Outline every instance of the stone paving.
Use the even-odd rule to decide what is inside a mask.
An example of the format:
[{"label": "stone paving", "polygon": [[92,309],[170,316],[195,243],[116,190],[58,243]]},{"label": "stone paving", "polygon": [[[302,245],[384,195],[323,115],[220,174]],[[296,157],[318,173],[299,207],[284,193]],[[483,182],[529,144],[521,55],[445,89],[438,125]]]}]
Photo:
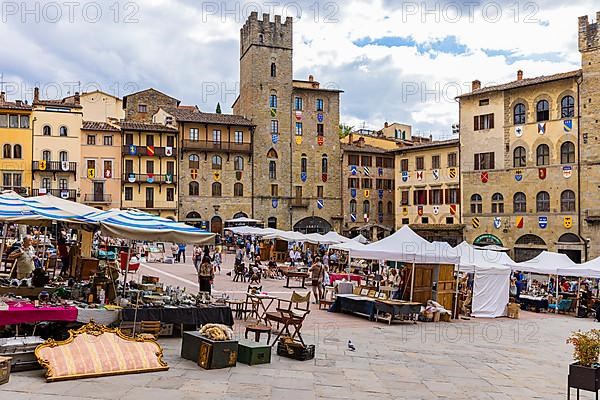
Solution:
[{"label": "stone paving", "polygon": [[[315,360],[300,362],[273,355],[271,364],[249,367],[243,364],[228,369],[205,371],[192,362],[179,358],[180,338],[160,338],[170,370],[165,372],[87,379],[65,382],[45,383],[42,371],[14,372],[9,383],[0,387],[0,400],[87,399],[232,399],[291,400],[340,399],[557,399],[566,397],[566,378],[572,350],[564,341],[572,330],[599,327],[593,320],[524,312],[521,319],[469,320],[447,323],[394,324],[373,323],[359,317],[329,313],[312,306],[310,318],[303,331],[305,341],[317,344]],[[192,265],[150,265],[143,273],[167,270],[170,276],[160,275],[162,280],[194,279]],[[216,284],[233,292],[245,290],[245,283],[235,284],[224,274],[216,278]],[[267,281],[268,290],[284,292],[282,281]],[[347,340],[352,340],[357,349],[354,353],[347,349]],[[582,393],[582,398],[591,398],[591,393]],[[241,330],[242,323],[236,322],[236,331]]]}]

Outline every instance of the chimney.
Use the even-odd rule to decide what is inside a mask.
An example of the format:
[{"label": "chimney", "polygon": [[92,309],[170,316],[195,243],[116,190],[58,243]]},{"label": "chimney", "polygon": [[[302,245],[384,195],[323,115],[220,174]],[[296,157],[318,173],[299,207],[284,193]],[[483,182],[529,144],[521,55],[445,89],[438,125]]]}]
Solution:
[{"label": "chimney", "polygon": [[308,80],[309,82],[313,82],[314,81],[314,77],[313,75],[309,75]]},{"label": "chimney", "polygon": [[33,98],[34,102],[40,101],[39,100],[39,87],[35,87],[34,90],[34,100]]},{"label": "chimney", "polygon": [[358,147],[363,147],[365,143],[365,141],[364,137],[360,137],[358,141],[357,142]]},{"label": "chimney", "polygon": [[384,124],[384,128],[388,128],[389,126],[388,122],[386,121]]},{"label": "chimney", "polygon": [[348,144],[352,144],[353,142],[353,133],[351,133],[353,132],[349,133],[348,138]]},{"label": "chimney", "polygon": [[522,70],[518,70],[517,73],[517,81],[521,81],[523,78],[523,72]]},{"label": "chimney", "polygon": [[76,105],[80,105],[80,94],[79,92],[75,92],[74,99],[74,101]]},{"label": "chimney", "polygon": [[22,106],[22,100],[16,100],[15,102],[17,106],[20,106],[18,107]]},{"label": "chimney", "polygon": [[6,100],[6,93],[4,92],[0,92],[0,102],[4,103]]},{"label": "chimney", "polygon": [[477,90],[481,88],[481,81],[477,80],[473,80],[475,81],[472,81],[472,91],[473,91]]}]

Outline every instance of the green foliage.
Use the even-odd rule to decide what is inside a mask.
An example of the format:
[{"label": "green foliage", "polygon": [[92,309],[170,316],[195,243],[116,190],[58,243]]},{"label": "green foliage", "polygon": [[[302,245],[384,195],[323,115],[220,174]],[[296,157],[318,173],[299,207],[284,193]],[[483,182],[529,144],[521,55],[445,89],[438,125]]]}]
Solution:
[{"label": "green foliage", "polygon": [[580,332],[582,331],[573,332],[567,340],[567,343],[573,344],[574,348],[573,356],[575,360],[579,365],[589,367],[598,362],[600,355],[600,330],[594,329],[587,332]]},{"label": "green foliage", "polygon": [[354,126],[352,126],[345,124],[340,124],[339,127],[339,135],[340,139],[345,137],[349,135],[354,129]]},{"label": "green foliage", "polygon": [[217,114],[221,114],[222,113],[220,103],[219,101],[216,107],[216,112]]}]

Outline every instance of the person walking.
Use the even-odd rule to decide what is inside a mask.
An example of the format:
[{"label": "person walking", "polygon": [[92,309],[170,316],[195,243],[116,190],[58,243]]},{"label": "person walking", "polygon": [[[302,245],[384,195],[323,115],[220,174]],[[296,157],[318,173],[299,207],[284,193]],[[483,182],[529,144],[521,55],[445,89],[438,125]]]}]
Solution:
[{"label": "person walking", "polygon": [[186,249],[186,245],[182,243],[178,244],[178,258],[181,263],[181,259],[183,259],[183,263],[187,262],[186,261],[186,255],[185,253]]},{"label": "person walking", "polygon": [[172,258],[173,256],[174,262],[180,262],[178,254],[179,252],[179,246],[175,243],[174,242],[171,246]]},{"label": "person walking", "polygon": [[316,257],[312,265],[309,270],[309,272],[311,275],[312,287],[312,291],[315,298],[315,304],[319,304],[320,301],[323,297],[323,283],[325,272],[325,270],[321,262],[319,257]]},{"label": "person walking", "polygon": [[204,257],[198,271],[199,292],[206,292],[211,293],[211,282],[214,278],[214,273],[209,257]]},{"label": "person walking", "polygon": [[193,259],[192,260],[197,273],[202,260],[202,254],[201,247],[198,245],[194,245],[193,255]]},{"label": "person walking", "polygon": [[213,258],[214,267],[215,273],[217,269],[220,275],[221,272],[222,257],[221,250],[221,246],[217,244]]}]

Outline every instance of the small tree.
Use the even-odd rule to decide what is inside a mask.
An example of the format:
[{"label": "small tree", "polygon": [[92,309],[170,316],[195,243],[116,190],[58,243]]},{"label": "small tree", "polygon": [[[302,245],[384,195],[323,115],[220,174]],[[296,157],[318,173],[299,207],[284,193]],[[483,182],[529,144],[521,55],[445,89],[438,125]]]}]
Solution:
[{"label": "small tree", "polygon": [[340,124],[339,127],[339,135],[340,139],[345,137],[349,135],[354,129],[354,126],[352,126],[345,124]]},{"label": "small tree", "polygon": [[573,344],[574,348],[573,357],[578,364],[582,366],[589,367],[598,362],[600,354],[600,330],[594,329],[587,332],[580,332],[582,331],[573,332],[567,340],[567,343]]},{"label": "small tree", "polygon": [[222,113],[220,103],[219,101],[216,107],[216,112],[217,114],[221,114]]}]

